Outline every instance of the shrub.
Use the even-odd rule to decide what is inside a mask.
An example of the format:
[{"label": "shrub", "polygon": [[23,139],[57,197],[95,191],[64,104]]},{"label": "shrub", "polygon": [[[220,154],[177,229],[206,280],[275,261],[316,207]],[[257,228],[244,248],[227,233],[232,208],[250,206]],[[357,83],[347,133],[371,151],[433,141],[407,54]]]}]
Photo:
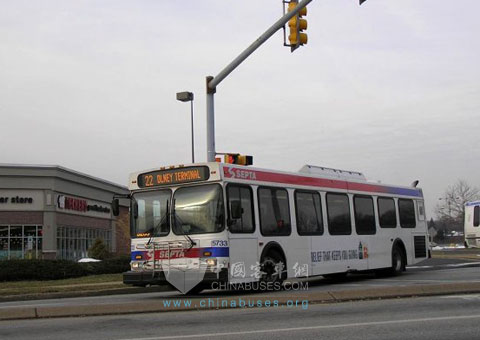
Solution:
[{"label": "shrub", "polygon": [[0,281],[36,280],[52,280],[70,278],[83,276],[88,274],[87,270],[76,262],[64,260],[4,260],[0,262]]},{"label": "shrub", "polygon": [[88,249],[88,256],[95,259],[103,260],[109,257],[110,254],[108,249],[106,245],[102,239],[98,238],[96,239],[95,239],[94,243],[90,249]]},{"label": "shrub", "polygon": [[130,258],[127,256],[123,256],[105,260],[100,262],[81,263],[65,260],[0,260],[0,281],[40,280],[51,280],[72,278],[89,275],[111,274],[124,272],[130,270]]},{"label": "shrub", "polygon": [[108,274],[121,273],[130,270],[130,257],[126,256],[120,256],[122,257],[117,257],[104,260],[100,262],[96,262],[80,263],[86,270],[90,275]]}]

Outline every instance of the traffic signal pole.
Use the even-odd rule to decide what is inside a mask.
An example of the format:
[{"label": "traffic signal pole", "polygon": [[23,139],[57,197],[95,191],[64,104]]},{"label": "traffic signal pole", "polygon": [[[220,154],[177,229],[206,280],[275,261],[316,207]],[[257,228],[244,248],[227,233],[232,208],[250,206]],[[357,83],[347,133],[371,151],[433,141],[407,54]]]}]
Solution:
[{"label": "traffic signal pole", "polygon": [[246,49],[229,64],[215,77],[209,76],[206,79],[206,86],[207,98],[206,102],[207,116],[207,162],[214,162],[216,154],[215,147],[215,135],[214,112],[214,95],[216,91],[216,87],[236,68],[275,33],[280,29],[284,27],[286,23],[298,13],[302,9],[308,5],[312,0],[302,0],[293,10],[288,12],[266,31]]}]

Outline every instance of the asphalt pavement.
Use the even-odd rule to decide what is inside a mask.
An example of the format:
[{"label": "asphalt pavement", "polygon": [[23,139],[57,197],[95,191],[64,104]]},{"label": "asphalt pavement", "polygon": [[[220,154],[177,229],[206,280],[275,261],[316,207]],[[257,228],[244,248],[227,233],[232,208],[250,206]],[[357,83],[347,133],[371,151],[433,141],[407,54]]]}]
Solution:
[{"label": "asphalt pavement", "polygon": [[211,310],[200,313],[196,312],[183,312],[157,313],[58,319],[15,320],[0,322],[0,338],[12,340],[22,339],[75,340],[93,339],[112,340],[152,340],[185,339],[322,339],[349,340],[353,339],[426,340],[471,340],[480,338],[480,293],[469,295],[452,295],[423,298],[347,302],[299,306],[274,306],[258,308],[241,308],[225,310]]}]

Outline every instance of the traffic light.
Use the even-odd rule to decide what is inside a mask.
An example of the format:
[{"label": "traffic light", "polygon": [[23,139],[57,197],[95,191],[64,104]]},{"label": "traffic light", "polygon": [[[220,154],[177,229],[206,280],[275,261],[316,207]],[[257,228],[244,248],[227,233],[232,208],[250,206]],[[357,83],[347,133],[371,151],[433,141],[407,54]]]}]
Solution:
[{"label": "traffic light", "polygon": [[252,165],[253,163],[253,158],[252,156],[236,154],[225,154],[224,157],[224,162],[229,164],[246,165]]},{"label": "traffic light", "polygon": [[[307,34],[302,31],[306,30],[308,25],[306,20],[304,18],[307,14],[307,8],[303,7],[297,14],[290,19],[288,23],[289,29],[289,35],[288,37],[291,49],[292,52],[300,46],[305,44],[308,42],[308,38]],[[293,11],[298,4],[298,0],[293,0],[288,3],[288,12]]]}]

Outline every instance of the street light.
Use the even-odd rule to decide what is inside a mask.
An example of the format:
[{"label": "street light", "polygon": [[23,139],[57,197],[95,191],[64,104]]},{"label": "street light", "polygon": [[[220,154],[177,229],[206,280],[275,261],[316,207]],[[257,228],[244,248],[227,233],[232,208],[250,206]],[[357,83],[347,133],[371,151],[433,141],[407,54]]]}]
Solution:
[{"label": "street light", "polygon": [[176,93],[176,99],[183,102],[190,102],[191,104],[191,132],[192,152],[192,163],[195,163],[194,158],[194,131],[193,110],[193,106],[194,94],[191,92],[184,91],[186,92],[180,92]]}]

